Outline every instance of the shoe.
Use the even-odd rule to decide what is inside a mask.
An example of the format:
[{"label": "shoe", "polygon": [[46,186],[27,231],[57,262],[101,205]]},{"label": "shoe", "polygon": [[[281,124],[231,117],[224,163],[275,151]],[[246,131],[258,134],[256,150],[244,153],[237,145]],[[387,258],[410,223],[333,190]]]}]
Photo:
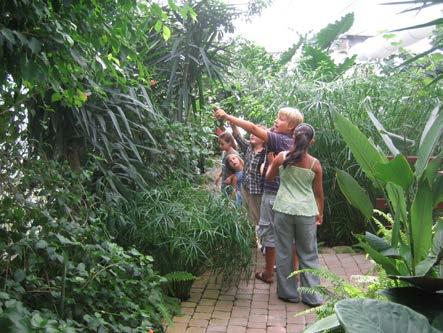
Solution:
[{"label": "shoe", "polygon": [[269,284],[273,283],[273,279],[271,278],[266,278],[265,276],[265,272],[258,272],[255,274],[255,278],[264,282],[268,284]]},{"label": "shoe", "polygon": [[302,300],[302,303],[308,306],[309,307],[313,308],[316,307],[323,305],[323,303],[309,303]]},{"label": "shoe", "polygon": [[277,297],[281,300],[285,302],[294,303],[298,303],[301,301],[298,299],[292,299],[280,297]]}]

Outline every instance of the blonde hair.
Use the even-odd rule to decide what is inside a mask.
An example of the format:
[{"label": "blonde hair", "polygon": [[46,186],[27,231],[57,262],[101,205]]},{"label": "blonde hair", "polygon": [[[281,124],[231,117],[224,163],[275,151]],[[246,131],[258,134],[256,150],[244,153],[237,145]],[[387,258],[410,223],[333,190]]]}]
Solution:
[{"label": "blonde hair", "polygon": [[290,107],[282,107],[278,112],[278,114],[284,116],[287,120],[289,125],[292,126],[296,127],[304,121],[304,117],[303,115],[298,109]]}]

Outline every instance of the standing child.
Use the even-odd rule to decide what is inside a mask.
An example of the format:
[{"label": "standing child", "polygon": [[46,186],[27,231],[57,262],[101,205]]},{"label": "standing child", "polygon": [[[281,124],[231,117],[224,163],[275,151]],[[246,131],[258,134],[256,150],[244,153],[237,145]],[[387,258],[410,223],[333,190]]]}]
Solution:
[{"label": "standing child", "polygon": [[[324,200],[322,182],[322,167],[319,161],[308,153],[308,149],[314,138],[314,128],[308,124],[301,124],[295,129],[294,138],[294,144],[292,150],[280,152],[268,170],[266,176],[266,180],[273,180],[280,173],[280,185],[273,208],[275,212],[275,235],[277,254],[276,260],[277,268],[277,291],[278,297],[286,301],[298,303],[300,299],[298,292],[298,280],[294,277],[288,278],[293,269],[292,250],[294,238],[301,269],[315,269],[319,267],[316,233],[317,228],[323,221]],[[320,284],[319,278],[309,273],[302,273],[300,278],[302,287],[312,287]],[[310,306],[315,306],[322,304],[323,300],[319,294],[303,293],[302,302]]]},{"label": "standing child", "polygon": [[249,141],[245,139],[235,125],[231,125],[233,135],[237,142],[241,152],[243,153],[245,163],[243,173],[243,184],[241,191],[243,203],[247,210],[249,220],[255,228],[258,226],[260,214],[260,207],[263,190],[263,184],[264,178],[260,170],[261,165],[264,163],[266,150],[264,146],[264,141],[252,134]]},{"label": "standing child", "polygon": [[216,179],[215,184],[217,187],[221,181],[221,189],[222,193],[228,195],[232,192],[232,188],[226,183],[226,179],[227,179],[229,175],[228,162],[227,158],[229,154],[239,154],[236,150],[236,144],[233,136],[228,132],[223,132],[218,137],[220,149],[221,149],[223,153],[222,158],[222,168],[220,173]]},{"label": "standing child", "polygon": [[[274,123],[273,132],[264,129],[246,120],[240,119],[228,114],[223,109],[218,109],[214,110],[214,116],[218,119],[224,119],[237,126],[242,128],[265,142],[268,153],[279,153],[285,150],[289,150],[293,143],[292,135],[294,130],[303,120],[303,116],[301,112],[294,108],[286,107],[279,110],[277,117]],[[265,248],[265,267],[264,271],[256,273],[255,277],[260,280],[266,283],[272,283],[273,279],[275,260],[275,246],[273,225],[274,213],[272,209],[279,184],[278,177],[272,181],[265,181],[260,210],[260,216],[258,232],[261,239],[261,243]],[[265,168],[264,172],[266,172],[269,163],[265,163]]]},{"label": "standing child", "polygon": [[236,154],[229,154],[227,157],[228,164],[232,174],[227,178],[225,182],[231,185],[234,190],[234,195],[236,206],[238,207],[242,205],[242,196],[241,189],[243,181],[244,176],[243,172],[244,164],[243,160]]}]

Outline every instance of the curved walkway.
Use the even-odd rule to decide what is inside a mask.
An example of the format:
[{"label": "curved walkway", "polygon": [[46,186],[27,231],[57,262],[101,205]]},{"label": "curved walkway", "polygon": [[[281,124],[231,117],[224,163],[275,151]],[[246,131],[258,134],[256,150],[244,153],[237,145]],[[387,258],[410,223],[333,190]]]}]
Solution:
[{"label": "curved walkway", "polygon": [[[221,290],[221,286],[215,282],[214,278],[208,275],[203,275],[196,280],[191,291],[191,299],[181,303],[182,315],[174,317],[174,324],[167,329],[166,333],[204,333],[217,332],[240,333],[286,333],[300,332],[307,326],[315,321],[315,313],[293,317],[297,313],[308,308],[302,303],[297,304],[285,303],[276,297],[276,283],[270,285],[255,279],[251,279],[248,284],[244,282],[228,290]],[[320,264],[338,275],[349,279],[351,275],[364,275],[371,271],[372,265],[363,254],[347,253],[338,253],[332,248],[325,248],[320,255]],[[253,271],[259,271],[264,265],[264,257],[257,251],[253,266]]]}]

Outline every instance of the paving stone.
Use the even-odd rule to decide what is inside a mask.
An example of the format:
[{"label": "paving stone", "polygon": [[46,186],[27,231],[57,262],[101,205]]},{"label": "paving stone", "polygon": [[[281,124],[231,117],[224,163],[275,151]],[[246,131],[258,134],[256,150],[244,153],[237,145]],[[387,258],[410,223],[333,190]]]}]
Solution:
[{"label": "paving stone", "polygon": [[183,324],[177,323],[178,324],[173,324],[173,325],[167,328],[166,333],[185,333],[187,326],[187,324]]},{"label": "paving stone", "polygon": [[267,325],[266,322],[254,322],[248,321],[247,328],[250,329],[248,328],[253,328],[266,329]]},{"label": "paving stone", "polygon": [[180,303],[181,307],[195,308],[198,305],[196,304],[198,303],[194,302],[185,301]]},{"label": "paving stone", "polygon": [[206,330],[205,332],[209,333],[212,332],[228,332],[227,329],[227,327],[225,326],[209,325]]},{"label": "paving stone", "polygon": [[216,304],[217,300],[215,299],[201,299],[199,303],[198,303],[199,305],[210,306],[214,306]]},{"label": "paving stone", "polygon": [[209,325],[221,326],[225,326],[226,327],[228,325],[229,319],[221,319],[217,318],[213,318],[209,321]]},{"label": "paving stone", "polygon": [[200,319],[191,319],[188,324],[189,327],[202,327],[206,328],[207,327],[209,322],[208,320]]},{"label": "paving stone", "polygon": [[249,318],[248,322],[267,323],[268,317],[267,315],[250,315]]},{"label": "paving stone", "polygon": [[195,308],[195,312],[197,312],[212,313],[214,310],[214,306],[199,305]]},{"label": "paving stone", "polygon": [[181,310],[182,314],[187,315],[192,315],[194,312],[194,308],[182,308]]},{"label": "paving stone", "polygon": [[245,333],[246,331],[246,327],[240,326],[228,326],[226,332],[233,333]]},{"label": "paving stone", "polygon": [[197,312],[193,314],[192,319],[203,319],[207,320],[211,319],[211,317],[212,313]]},{"label": "paving stone", "polygon": [[286,330],[287,328],[287,332],[294,333],[299,333],[304,331],[305,327],[304,325],[292,324],[288,324]]},{"label": "paving stone", "polygon": [[174,316],[173,318],[173,322],[176,323],[188,323],[191,318],[191,316],[189,315],[177,315],[179,316]]},{"label": "paving stone", "polygon": [[202,296],[204,298],[213,299],[217,299],[220,293],[220,291],[218,290],[205,290],[205,291]]},{"label": "paving stone", "polygon": [[248,322],[248,318],[247,317],[237,318],[233,318],[231,317],[229,321],[229,326],[241,326],[246,327]]},{"label": "paving stone", "polygon": [[212,314],[212,318],[221,319],[229,319],[231,313],[229,312],[218,311],[214,311]]},{"label": "paving stone", "polygon": [[266,333],[286,333],[287,331],[286,332],[286,327],[282,326],[269,326],[271,327],[267,327]]},{"label": "paving stone", "polygon": [[266,333],[266,329],[261,329],[251,328],[247,328],[246,333]]},{"label": "paving stone", "polygon": [[268,309],[252,308],[251,309],[250,313],[253,314],[263,314],[267,315],[268,313]]},{"label": "paving stone", "polygon": [[184,332],[187,333],[204,333],[206,332],[206,328],[196,327],[190,327]]}]

